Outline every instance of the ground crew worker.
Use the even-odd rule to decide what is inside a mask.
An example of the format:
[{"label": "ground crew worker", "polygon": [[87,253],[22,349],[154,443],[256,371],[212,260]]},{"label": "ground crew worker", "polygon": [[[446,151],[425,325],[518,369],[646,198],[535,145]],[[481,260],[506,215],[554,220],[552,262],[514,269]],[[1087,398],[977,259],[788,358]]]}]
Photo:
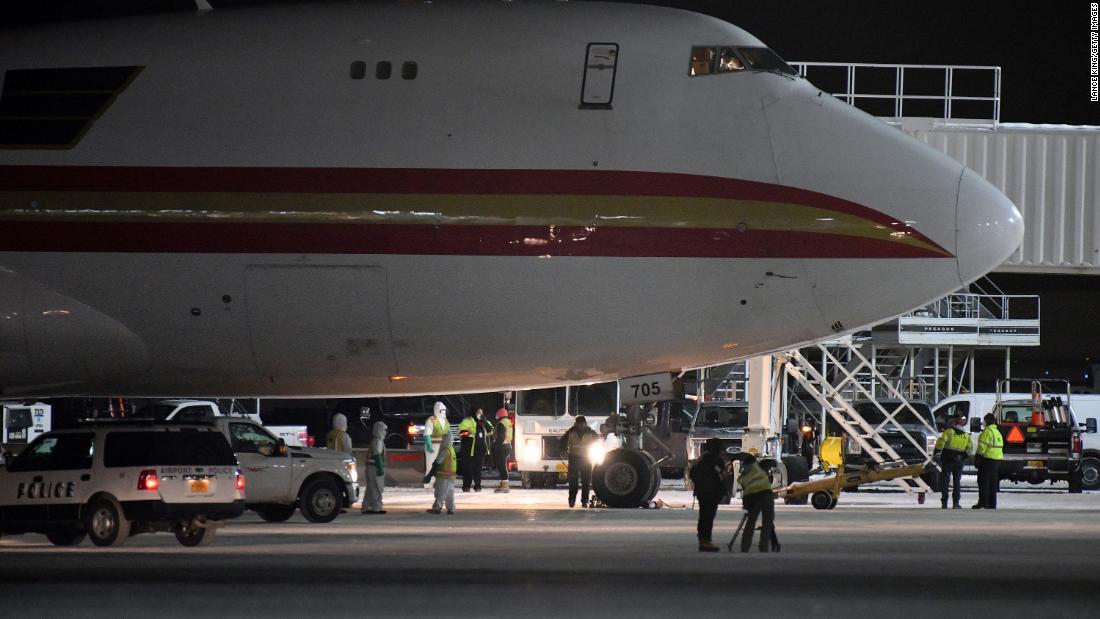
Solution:
[{"label": "ground crew worker", "polygon": [[770,476],[759,464],[752,453],[743,452],[737,456],[741,461],[741,471],[736,480],[742,491],[742,503],[747,512],[747,516],[741,539],[741,551],[746,554],[751,546],[757,517],[762,516],[761,534],[759,545],[759,552],[768,553],[771,546],[778,551],[779,547],[774,528],[774,495]]},{"label": "ground crew worker", "polygon": [[492,429],[485,424],[483,409],[477,408],[470,413],[459,425],[458,429],[460,440],[462,475],[463,479],[462,492],[469,492],[472,484],[474,492],[481,492],[482,472],[484,461],[489,449],[489,435]]},{"label": "ground crew worker", "polygon": [[567,430],[560,440],[561,447],[568,455],[568,462],[569,508],[574,507],[578,488],[578,480],[581,487],[581,505],[586,507],[588,502],[592,471],[592,465],[589,459],[589,448],[598,438],[596,432],[588,427],[585,416],[578,415],[575,420],[574,426]]},{"label": "ground crew worker", "polygon": [[702,453],[689,472],[693,487],[693,492],[699,501],[699,517],[697,527],[698,548],[700,552],[719,552],[719,547],[712,542],[713,523],[718,507],[727,491],[720,476],[726,465],[721,456],[722,443],[717,439],[711,438],[704,443]]},{"label": "ground crew worker", "polygon": [[457,469],[456,457],[450,430],[450,425],[446,418],[446,407],[440,402],[435,402],[433,415],[425,424],[426,452],[435,454],[431,467],[423,481],[426,485],[435,476],[434,493],[435,498],[432,508],[428,509],[429,513],[439,514],[445,505],[448,514],[454,514],[454,485]]},{"label": "ground crew worker", "polygon": [[949,427],[940,434],[936,441],[933,456],[939,463],[940,467],[939,482],[941,490],[941,507],[947,510],[948,504],[949,481],[953,481],[952,507],[960,510],[961,488],[961,479],[963,463],[973,447],[970,435],[964,428],[965,418],[959,416],[951,419],[949,423]]},{"label": "ground crew worker", "polygon": [[499,486],[494,492],[501,493],[509,493],[508,470],[508,463],[511,453],[511,445],[513,438],[513,427],[506,408],[502,407],[495,412],[497,421],[493,436],[493,457],[495,466],[500,476]]},{"label": "ground crew worker", "polygon": [[352,448],[352,444],[350,436],[347,432],[347,420],[344,414],[337,413],[333,416],[332,421],[333,427],[326,436],[326,447],[331,450],[347,453],[351,454]]},{"label": "ground crew worker", "polygon": [[361,510],[362,514],[384,514],[382,496],[384,488],[386,455],[384,440],[388,426],[382,421],[378,421],[373,424],[371,438],[369,443],[365,468],[365,490]]},{"label": "ground crew worker", "polygon": [[997,497],[999,482],[999,466],[1003,458],[1003,437],[993,414],[989,413],[984,416],[985,429],[979,434],[976,456],[979,496],[978,503],[971,508],[977,509],[996,509]]}]

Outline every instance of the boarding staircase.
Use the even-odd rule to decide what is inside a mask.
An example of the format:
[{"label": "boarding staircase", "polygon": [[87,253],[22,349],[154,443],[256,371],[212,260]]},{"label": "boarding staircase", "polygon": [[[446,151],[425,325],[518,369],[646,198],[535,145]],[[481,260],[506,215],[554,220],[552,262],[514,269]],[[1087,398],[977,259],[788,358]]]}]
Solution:
[{"label": "boarding staircase", "polygon": [[[892,382],[878,371],[873,364],[850,339],[840,340],[816,345],[826,365],[836,368],[835,378],[829,378],[798,350],[785,353],[784,371],[801,389],[818,403],[825,414],[843,430],[847,437],[877,464],[888,465],[902,462],[902,458],[880,433],[887,428],[891,432],[899,432],[925,455],[925,464],[931,461],[925,441],[914,436],[899,423],[894,423],[896,416],[907,409],[913,418],[920,419],[931,436],[937,432],[922,415],[913,410],[904,394],[893,386]],[[891,481],[906,492],[923,500],[923,494],[932,492],[931,488],[920,478],[902,478]],[[884,419],[881,423],[872,424],[860,415],[852,404],[853,400],[866,400],[874,403]],[[891,410],[879,403],[880,398],[861,382],[860,375],[868,374],[880,385],[885,399],[897,400],[902,403]]]}]

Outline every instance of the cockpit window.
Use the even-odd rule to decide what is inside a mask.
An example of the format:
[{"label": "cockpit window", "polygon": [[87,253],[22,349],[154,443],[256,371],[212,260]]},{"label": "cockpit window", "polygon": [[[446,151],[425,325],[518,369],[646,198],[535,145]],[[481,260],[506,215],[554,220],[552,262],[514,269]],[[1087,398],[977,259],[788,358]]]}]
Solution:
[{"label": "cockpit window", "polygon": [[755,71],[773,71],[789,75],[797,75],[796,71],[771,50],[767,48],[738,48],[727,46],[696,46],[692,48],[689,75],[696,76],[724,73],[739,72],[746,70]]},{"label": "cockpit window", "polygon": [[714,61],[717,49],[709,47],[692,47],[691,62],[689,75],[694,76],[707,75],[714,72]]},{"label": "cockpit window", "polygon": [[784,74],[793,75],[797,75],[797,72],[774,52],[767,48],[761,47],[759,48],[739,48],[739,52],[745,60],[750,70],[765,71],[776,71]]},{"label": "cockpit window", "polygon": [[727,47],[719,48],[718,56],[717,73],[727,72],[738,71],[744,70],[745,67],[742,61],[737,55],[733,48]]}]

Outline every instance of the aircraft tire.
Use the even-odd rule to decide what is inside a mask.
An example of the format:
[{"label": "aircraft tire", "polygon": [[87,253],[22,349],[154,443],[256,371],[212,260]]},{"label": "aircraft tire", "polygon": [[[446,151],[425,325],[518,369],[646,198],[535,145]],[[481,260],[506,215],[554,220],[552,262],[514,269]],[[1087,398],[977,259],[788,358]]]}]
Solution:
[{"label": "aircraft tire", "polygon": [[635,508],[642,505],[651,488],[654,471],[651,465],[651,458],[642,452],[624,449],[617,449],[607,453],[602,464],[596,467],[593,473],[593,486],[596,496],[610,508]]}]

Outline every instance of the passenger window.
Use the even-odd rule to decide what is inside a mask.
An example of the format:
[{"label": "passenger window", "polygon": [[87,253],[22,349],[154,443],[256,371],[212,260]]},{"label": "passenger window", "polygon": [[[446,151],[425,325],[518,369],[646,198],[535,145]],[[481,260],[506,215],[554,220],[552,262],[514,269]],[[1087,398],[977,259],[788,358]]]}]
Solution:
[{"label": "passenger window", "polygon": [[401,77],[406,80],[412,80],[417,77],[418,69],[416,62],[409,61],[402,64]]},{"label": "passenger window", "polygon": [[715,48],[705,47],[692,47],[691,62],[689,72],[691,76],[707,75],[713,73],[715,53]]},{"label": "passenger window", "polygon": [[363,61],[353,61],[350,66],[350,79],[359,80],[364,78],[366,73],[366,63]]},{"label": "passenger window", "polygon": [[31,443],[9,467],[9,471],[26,471],[75,470],[91,468],[94,452],[94,435],[90,433],[83,434],[62,434],[44,437]]},{"label": "passenger window", "polygon": [[390,78],[392,73],[392,64],[387,61],[381,61],[376,64],[376,79],[385,80]]}]

